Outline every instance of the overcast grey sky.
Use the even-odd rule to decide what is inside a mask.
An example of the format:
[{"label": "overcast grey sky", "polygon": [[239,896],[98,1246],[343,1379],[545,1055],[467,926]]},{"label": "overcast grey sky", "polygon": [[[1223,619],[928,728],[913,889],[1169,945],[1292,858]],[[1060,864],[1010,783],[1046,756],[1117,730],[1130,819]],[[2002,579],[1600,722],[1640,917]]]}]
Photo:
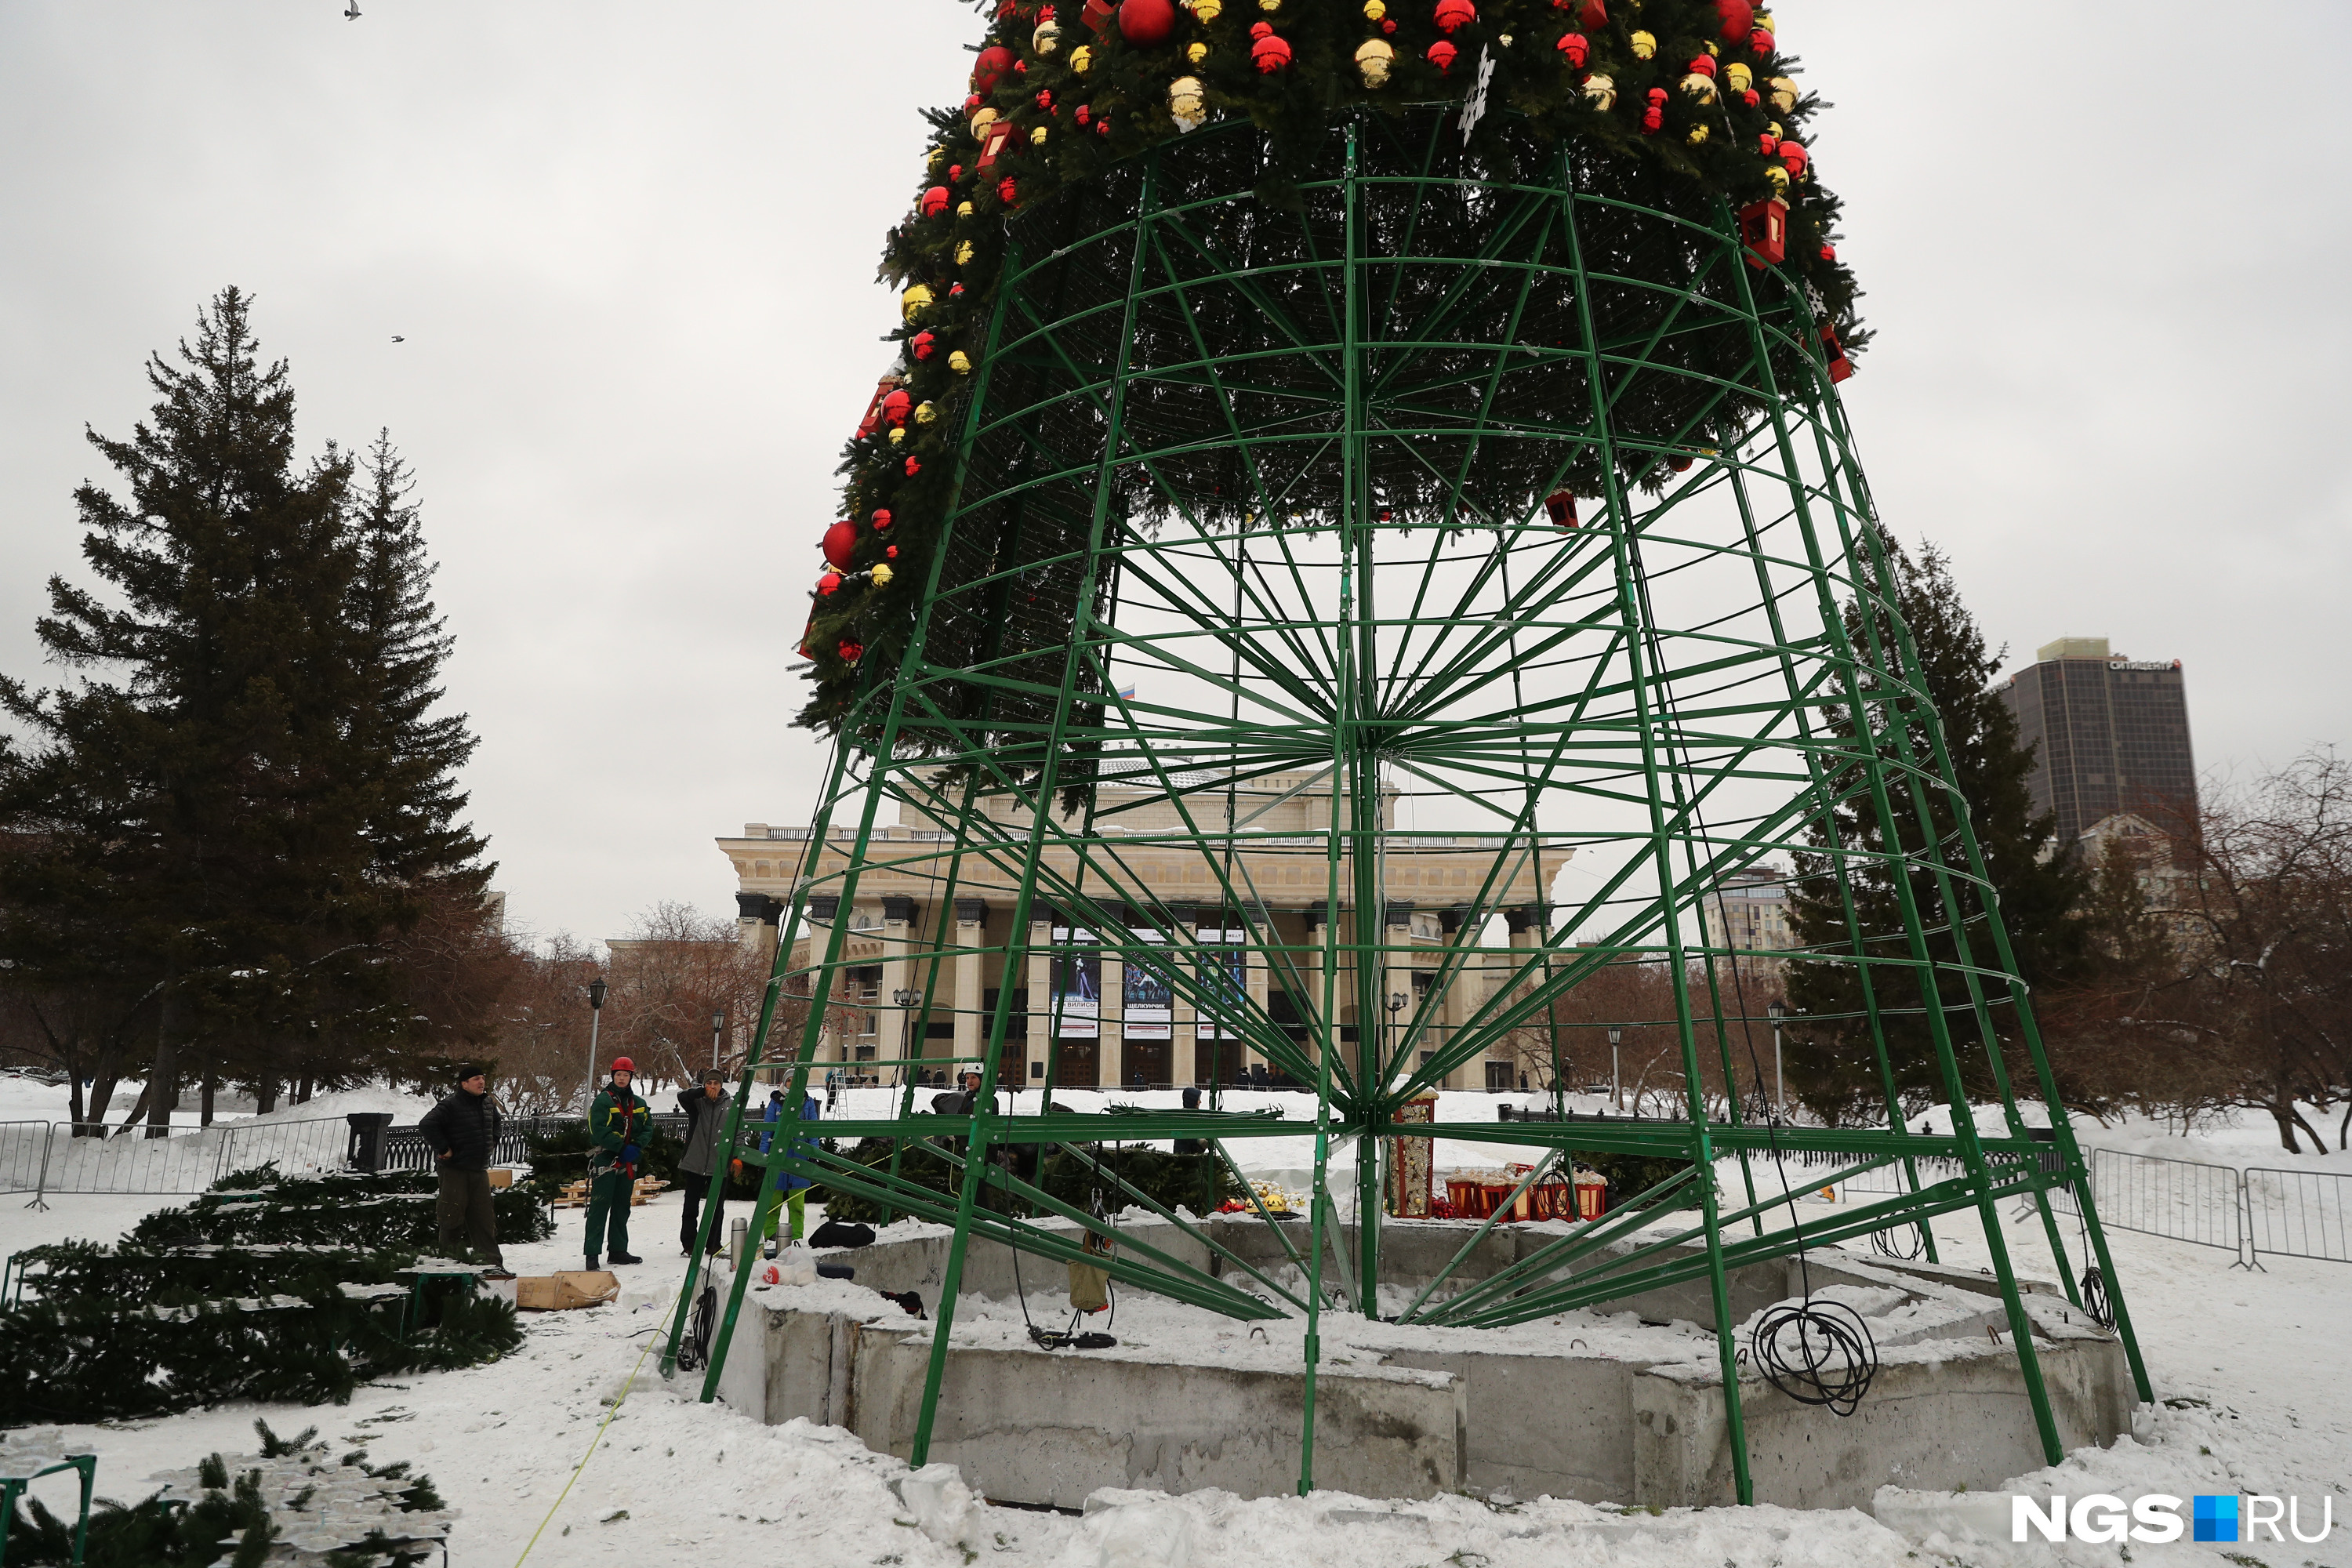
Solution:
[{"label": "overcast grey sky", "polygon": [[[414,466],[457,647],[448,685],[484,742],[467,780],[519,923],[603,939],[661,899],[730,910],[733,877],[710,840],[749,820],[804,821],[823,758],[787,721],[802,693],[782,668],[802,627],[815,539],[833,514],[836,454],[886,362],[894,301],[872,279],[882,234],[912,196],[926,105],[960,99],[974,14],[953,0],[696,5],[363,0],[357,22],[334,0],[0,1],[0,669],[41,678],[32,626],[50,572],[83,577],[71,488],[105,473],[81,428],[123,435],[152,401],[140,370],[224,283],[252,290],[264,351],[291,360],[305,443],[362,442],[385,425]],[[1844,392],[1882,513],[1905,538],[1940,542],[1989,635],[2020,658],[2057,635],[2105,635],[2133,658],[2184,659],[2200,764],[2241,774],[2352,733],[2339,605],[2352,563],[2352,487],[2342,453],[2352,317],[2344,132],[2333,92],[2252,62],[2335,62],[2352,53],[2352,6],[2343,3],[1962,7],[1886,0],[1790,0],[1774,7],[1782,40],[1831,101],[1816,145],[1822,176],[1847,199],[1846,240],[1879,341]]]}]

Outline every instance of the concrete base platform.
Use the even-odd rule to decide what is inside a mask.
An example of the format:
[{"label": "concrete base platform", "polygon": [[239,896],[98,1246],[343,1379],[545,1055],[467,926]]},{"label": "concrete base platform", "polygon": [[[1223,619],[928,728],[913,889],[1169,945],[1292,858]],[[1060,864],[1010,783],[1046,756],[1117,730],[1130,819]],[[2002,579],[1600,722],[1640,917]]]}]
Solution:
[{"label": "concrete base platform", "polygon": [[[1316,1485],[1370,1497],[1414,1498],[1463,1489],[1664,1507],[1736,1501],[1719,1370],[1710,1338],[1695,1356],[1690,1324],[1712,1331],[1704,1286],[1610,1303],[1605,1310],[1681,1326],[1649,1356],[1622,1316],[1601,1352],[1553,1334],[1418,1330],[1337,1313],[1325,1319],[1325,1355],[1317,1384]],[[962,1321],[948,1355],[930,1458],[957,1464],[970,1486],[996,1500],[1077,1508],[1097,1489],[1223,1489],[1244,1498],[1289,1494],[1297,1488],[1304,1368],[1222,1364],[1203,1353],[1197,1335],[1162,1352],[1047,1352],[1023,1342],[963,1343]],[[1883,1363],[1866,1398],[1849,1418],[1794,1401],[1753,1373],[1739,1382],[1757,1500],[1792,1507],[1866,1509],[1879,1486],[1979,1490],[2043,1463],[2022,1379],[1991,1281],[1976,1274],[1816,1250],[1809,1261],[1814,1290],[1848,1287],[1875,1300]],[[856,1280],[750,1291],[719,1387],[720,1398],[771,1425],[799,1417],[849,1429],[875,1451],[910,1455],[931,1331],[873,1292],[913,1290],[935,1303],[949,1247],[944,1231],[909,1227],[868,1247],[835,1255],[856,1268]],[[2066,1447],[2104,1446],[2128,1428],[2134,1399],[2122,1346],[2043,1283],[2027,1287],[2040,1363]],[[1402,1283],[1415,1289],[1460,1247],[1465,1227],[1398,1226],[1385,1238]],[[1799,1290],[1790,1265],[1773,1262],[1734,1273],[1731,1306],[1740,1321]],[[1013,1257],[1002,1247],[974,1242],[964,1276],[971,1296],[1002,1302],[1013,1297]],[[1550,1237],[1497,1227],[1469,1267],[1475,1279],[1504,1267]],[[1206,1251],[1166,1225],[1134,1225],[1154,1246],[1205,1265]],[[1031,1258],[1022,1266],[1031,1293],[1059,1289],[1061,1270]],[[1282,1263],[1279,1246],[1255,1222],[1231,1228],[1237,1242],[1254,1232]]]}]

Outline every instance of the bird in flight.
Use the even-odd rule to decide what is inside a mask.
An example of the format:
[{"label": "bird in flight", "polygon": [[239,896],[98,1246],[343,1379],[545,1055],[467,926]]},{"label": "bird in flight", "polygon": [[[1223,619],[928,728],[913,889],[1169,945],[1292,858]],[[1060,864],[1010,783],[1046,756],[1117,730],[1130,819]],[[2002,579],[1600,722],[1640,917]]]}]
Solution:
[{"label": "bird in flight", "polygon": [[346,11],[343,13],[345,19],[352,20],[359,19],[362,14],[357,4],[357,0],[349,0]]},{"label": "bird in flight", "polygon": [[392,341],[396,343],[405,342],[404,336],[396,334],[392,337]]}]

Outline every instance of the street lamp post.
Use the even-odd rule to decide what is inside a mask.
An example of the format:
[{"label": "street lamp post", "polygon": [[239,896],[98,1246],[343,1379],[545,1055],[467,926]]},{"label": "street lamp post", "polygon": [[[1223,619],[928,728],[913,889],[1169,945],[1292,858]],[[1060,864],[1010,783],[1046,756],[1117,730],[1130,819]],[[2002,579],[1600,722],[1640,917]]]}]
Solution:
[{"label": "street lamp post", "polygon": [[1623,1108],[1620,1066],[1620,1051],[1623,1031],[1621,1026],[1610,1026],[1606,1031],[1612,1053],[1612,1084],[1613,1110],[1622,1114]]},{"label": "street lamp post", "polygon": [[714,1009],[711,1015],[712,1044],[711,1068],[716,1071],[720,1066],[720,1050],[726,1015],[723,1010]]},{"label": "street lamp post", "polygon": [[1782,1026],[1789,1011],[1784,1002],[1776,998],[1768,1005],[1767,1011],[1773,1030],[1775,1060],[1775,1110],[1777,1116],[1785,1116],[1785,1091],[1782,1067]]},{"label": "street lamp post", "polygon": [[588,999],[592,1009],[592,1033],[586,1084],[583,1093],[583,1117],[593,1103],[596,1073],[595,1064],[598,1055],[598,1040],[601,1014],[609,988],[604,979],[600,975],[592,981],[586,988]]},{"label": "street lamp post", "polygon": [[893,992],[893,999],[901,1013],[902,1024],[900,1055],[901,1062],[897,1070],[898,1077],[898,1081],[903,1082],[908,1069],[906,1064],[911,1058],[910,1041],[913,1018],[912,1010],[920,1000],[922,993],[913,988],[901,988]]},{"label": "street lamp post", "polygon": [[1402,1074],[1403,1065],[1394,1060],[1397,1050],[1396,1034],[1399,1024],[1399,1016],[1407,1000],[1403,994],[1392,994],[1388,996],[1386,1005],[1389,1015],[1388,1055],[1391,1058],[1389,1070],[1392,1074]]}]

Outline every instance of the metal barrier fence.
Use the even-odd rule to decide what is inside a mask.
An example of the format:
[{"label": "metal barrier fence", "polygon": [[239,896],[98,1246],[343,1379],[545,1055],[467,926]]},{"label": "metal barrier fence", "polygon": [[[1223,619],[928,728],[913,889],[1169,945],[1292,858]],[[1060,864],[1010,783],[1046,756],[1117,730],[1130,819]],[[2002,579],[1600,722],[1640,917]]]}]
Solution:
[{"label": "metal barrier fence", "polygon": [[49,1125],[47,1121],[0,1122],[0,1193],[38,1192],[47,1153]]},{"label": "metal barrier fence", "polygon": [[2352,1209],[2352,1177],[2343,1173],[2251,1167],[2242,1173],[2248,1255],[2265,1253],[2352,1263],[2352,1245],[2347,1245],[2347,1209]]},{"label": "metal barrier fence", "polygon": [[[2238,1168],[2189,1160],[2097,1148],[2084,1151],[2091,1189],[2102,1223],[2110,1229],[2136,1232],[2231,1252],[2242,1266],[2252,1268],[2263,1255],[2352,1263],[2352,1173],[2261,1167]],[[1892,1163],[1837,1184],[1843,1194],[1885,1195],[1907,1190],[1901,1169]],[[1922,1182],[1958,1174],[1961,1163],[1945,1157],[1920,1157],[1917,1163]],[[2049,1193],[2053,1203],[2071,1214],[2075,1206],[2071,1187],[2054,1187]],[[1847,1157],[1810,1152],[1801,1163],[1813,1167],[1839,1162]],[[2037,1156],[2044,1171],[2055,1171],[2058,1156],[2053,1149]],[[1801,1177],[1789,1184],[1801,1194],[1804,1191]]]}]

